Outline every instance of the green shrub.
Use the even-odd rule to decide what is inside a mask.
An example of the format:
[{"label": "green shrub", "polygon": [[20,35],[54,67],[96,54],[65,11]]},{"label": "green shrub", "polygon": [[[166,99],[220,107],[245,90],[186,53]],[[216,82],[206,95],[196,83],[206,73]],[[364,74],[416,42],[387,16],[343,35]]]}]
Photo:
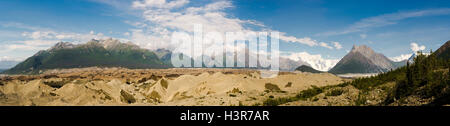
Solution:
[{"label": "green shrub", "polygon": [[290,102],[297,101],[294,97],[290,97],[286,98],[280,98],[272,99],[268,99],[263,102],[263,106],[276,106]]},{"label": "green shrub", "polygon": [[292,82],[288,82],[288,84],[284,86],[287,88],[288,87],[292,87]]},{"label": "green shrub", "polygon": [[338,96],[343,94],[344,92],[344,90],[340,89],[336,89],[332,90],[326,93],[325,95],[328,96]]},{"label": "green shrub", "polygon": [[307,90],[301,91],[297,96],[296,94],[296,98],[298,98],[300,100],[305,100],[313,97],[323,92],[325,90],[323,89],[313,85],[312,88],[311,88]]},{"label": "green shrub", "polygon": [[359,98],[354,101],[356,106],[359,106],[366,105],[367,100],[365,96],[363,95],[361,95],[361,92],[358,96],[358,97]]},{"label": "green shrub", "polygon": [[265,85],[265,89],[271,91],[276,91],[277,92],[282,90],[275,84],[270,83],[266,83]]},{"label": "green shrub", "polygon": [[316,86],[312,86],[312,88],[305,90],[301,91],[300,93],[293,97],[275,98],[271,98],[267,99],[263,102],[263,106],[276,106],[290,102],[302,100],[306,100],[315,96],[323,92],[325,90],[322,88],[326,88],[327,87],[320,88]]},{"label": "green shrub", "polygon": [[61,88],[62,87],[67,83],[69,82],[64,80],[62,81],[45,81],[43,82],[44,84],[49,86],[53,88]]}]

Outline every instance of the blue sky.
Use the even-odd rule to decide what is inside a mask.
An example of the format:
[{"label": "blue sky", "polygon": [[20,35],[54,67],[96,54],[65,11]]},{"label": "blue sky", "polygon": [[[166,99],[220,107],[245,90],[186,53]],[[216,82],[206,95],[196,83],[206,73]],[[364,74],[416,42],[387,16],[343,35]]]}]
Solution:
[{"label": "blue sky", "polygon": [[313,60],[310,62],[335,62],[346,54],[355,45],[367,45],[389,57],[405,56],[412,53],[412,45],[416,50],[425,49],[436,49],[450,38],[450,1],[445,0],[340,0],[219,0],[98,0],[1,0],[0,5],[0,45],[0,58],[7,59],[22,60],[41,50],[48,48],[58,41],[68,41],[76,43],[81,43],[94,38],[98,39],[111,37],[127,41],[132,41],[143,47],[151,49],[160,48],[169,48],[174,45],[169,45],[167,35],[174,31],[186,31],[191,23],[202,23],[206,28],[236,31],[256,31],[263,30],[278,31],[282,33],[280,48],[285,55],[295,60],[299,56],[304,60]]}]

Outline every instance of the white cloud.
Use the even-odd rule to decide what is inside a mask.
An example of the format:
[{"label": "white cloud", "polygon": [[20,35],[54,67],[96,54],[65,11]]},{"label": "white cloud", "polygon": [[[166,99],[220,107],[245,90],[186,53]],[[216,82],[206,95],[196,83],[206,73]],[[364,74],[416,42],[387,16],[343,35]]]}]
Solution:
[{"label": "white cloud", "polygon": [[0,26],[4,27],[15,28],[29,30],[48,30],[48,29],[40,27],[35,26],[31,26],[26,24],[15,22],[0,22]]},{"label": "white cloud", "polygon": [[105,34],[101,33],[97,33],[96,35],[94,31],[90,31],[88,34],[84,34],[67,32],[58,32],[50,30],[46,31],[41,31],[37,30],[39,31],[28,32],[24,32],[23,31],[22,36],[30,39],[33,40],[40,41],[38,40],[53,41],[61,41],[68,40],[66,41],[84,42],[88,41],[92,39],[104,39],[109,38],[103,35]]},{"label": "white cloud", "polygon": [[425,50],[426,47],[423,45],[418,45],[418,44],[414,42],[410,44],[410,47],[413,52],[416,53],[416,52]]},{"label": "white cloud", "polygon": [[286,41],[291,42],[295,42],[308,45],[310,46],[314,46],[319,45],[317,41],[312,39],[308,37],[301,38],[297,38],[292,36],[286,36],[283,34],[281,34],[280,37],[280,39]]},{"label": "white cloud", "polygon": [[[253,20],[243,20],[229,16],[225,11],[226,9],[234,7],[231,1],[225,0],[216,1],[202,6],[188,6],[189,0],[174,0],[170,1],[162,0],[135,0],[132,5],[133,9],[141,11],[141,17],[146,21],[131,22],[126,20],[126,23],[135,26],[141,31],[135,32],[136,29],[132,29],[131,35],[133,40],[139,41],[142,45],[150,45],[147,47],[151,49],[164,48],[171,48],[171,45],[167,45],[171,41],[166,36],[170,36],[171,32],[177,31],[188,32],[192,33],[194,28],[193,28],[195,24],[202,24],[204,33],[215,31],[220,33],[233,32],[256,32],[248,26],[256,26],[267,32],[275,31],[268,28],[261,23]],[[280,32],[280,40],[291,42],[296,42],[301,44],[305,44],[309,46],[320,46],[330,48],[326,43],[322,44],[319,42],[308,37],[300,38],[286,35],[284,32]],[[139,34],[134,36],[133,33]]]},{"label": "white cloud", "polygon": [[339,59],[326,59],[324,58],[320,55],[319,54],[315,55],[310,54],[306,52],[300,52],[296,53],[288,53],[288,55],[282,56],[288,58],[295,61],[303,61],[311,65],[311,67],[317,70],[323,71],[327,71],[329,70],[336,65],[339,61]]},{"label": "white cloud", "polygon": [[48,38],[52,37],[49,35],[52,33],[48,32],[45,32],[38,31],[30,33],[28,32],[23,32],[22,35],[24,37],[26,37],[34,39]]},{"label": "white cloud", "polygon": [[402,54],[399,56],[392,57],[388,58],[391,59],[393,61],[398,62],[402,61],[407,60],[413,55],[411,54]]},{"label": "white cloud", "polygon": [[184,5],[189,3],[189,1],[187,0],[175,0],[168,2],[165,0],[145,0],[141,1],[134,1],[132,5],[134,9],[135,8],[143,9],[148,8],[175,8],[180,7]]},{"label": "white cloud", "polygon": [[10,45],[6,45],[1,48],[5,49],[1,51],[4,52],[8,52],[16,50],[27,51],[36,51],[40,50],[45,49],[45,48],[37,46],[22,44],[8,44]]},{"label": "white cloud", "polygon": [[[40,50],[44,50],[49,48],[58,42],[67,41],[77,43],[81,43],[86,42],[92,39],[104,39],[109,38],[100,33],[94,33],[94,31],[90,31],[89,33],[82,33],[64,32],[60,32],[47,28],[35,27],[20,23],[14,23],[12,22],[8,23],[2,24],[3,27],[10,27],[14,28],[23,29],[27,31],[21,33],[21,38],[24,40],[14,41],[10,41],[6,44],[0,45],[0,51],[2,54],[6,54],[14,52],[21,51],[24,57],[24,53],[30,53],[29,56],[36,52]],[[15,56],[13,53],[9,56]]]},{"label": "white cloud", "polygon": [[335,48],[338,49],[338,50],[343,48],[341,44],[338,42],[333,42]]},{"label": "white cloud", "polygon": [[327,43],[321,42],[320,41],[319,45],[326,48],[331,49],[333,49],[333,47],[329,46]]},{"label": "white cloud", "polygon": [[364,39],[367,37],[367,34],[360,34],[360,36],[363,40]]},{"label": "white cloud", "polygon": [[170,37],[168,33],[166,33],[162,32],[158,34],[156,33],[150,33],[147,31],[140,30],[138,29],[134,29],[131,33],[131,41],[140,46],[141,47],[149,49],[157,49],[162,48],[169,49],[173,48],[174,45],[171,45],[170,41]]},{"label": "white cloud", "polygon": [[339,31],[334,31],[317,34],[317,36],[325,36],[340,35],[358,32],[364,31],[373,28],[396,24],[398,23],[398,21],[410,18],[429,16],[443,15],[447,15],[450,14],[450,8],[439,8],[437,9],[431,9],[415,11],[408,11],[393,13],[376,16],[362,19],[359,21],[351,25],[347,28],[343,30]]},{"label": "white cloud", "polygon": [[88,1],[100,3],[109,5],[117,8],[118,9],[122,9],[120,10],[127,9],[129,8],[124,8],[124,6],[131,6],[131,4],[129,0],[88,0]]},{"label": "white cloud", "polygon": [[7,56],[2,56],[1,58],[0,56],[0,61],[12,61],[19,62],[25,60],[21,58],[14,58]]},{"label": "white cloud", "polygon": [[7,44],[0,46],[1,52],[4,53],[8,53],[14,51],[36,51],[43,50],[47,49],[55,44],[61,41],[53,40],[46,40],[34,39],[30,39],[32,40],[17,41],[12,44]]},{"label": "white cloud", "polygon": [[126,32],[122,34],[125,36],[130,36],[130,32]]}]

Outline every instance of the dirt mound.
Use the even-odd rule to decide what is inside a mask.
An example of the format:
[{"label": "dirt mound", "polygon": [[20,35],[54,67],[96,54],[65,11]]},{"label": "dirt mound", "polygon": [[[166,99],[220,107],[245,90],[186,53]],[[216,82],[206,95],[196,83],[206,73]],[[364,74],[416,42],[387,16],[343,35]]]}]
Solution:
[{"label": "dirt mound", "polygon": [[249,70],[217,69],[179,69],[157,70],[132,70],[120,68],[83,68],[81,69],[71,69],[47,71],[46,74],[35,76],[7,76],[0,78],[0,105],[37,105],[42,106],[65,105],[171,105],[251,105],[262,101],[270,97],[280,97],[294,94],[301,90],[306,89],[312,85],[320,86],[333,85],[343,83],[342,79],[330,74],[284,73],[272,78],[261,78],[259,71]]}]

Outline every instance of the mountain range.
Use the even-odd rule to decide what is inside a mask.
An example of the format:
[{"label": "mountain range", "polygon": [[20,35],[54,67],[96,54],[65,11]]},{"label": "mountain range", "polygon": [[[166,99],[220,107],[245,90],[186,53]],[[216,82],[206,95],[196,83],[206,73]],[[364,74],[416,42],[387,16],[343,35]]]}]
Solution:
[{"label": "mountain range", "polygon": [[383,55],[384,54],[377,53],[374,51],[369,47],[364,45],[358,46],[355,45],[350,52],[339,61],[332,69],[327,72],[335,74],[357,73],[377,73],[386,72],[390,70],[395,69],[406,64],[407,61],[396,62],[392,61]]},{"label": "mountain range", "polygon": [[[144,49],[130,42],[126,43],[122,43],[118,40],[112,39],[107,39],[105,40],[92,40],[84,44],[74,44],[67,42],[60,42],[49,49],[40,51],[14,67],[3,72],[6,74],[37,74],[46,70],[51,69],[75,68],[90,67],[121,67],[133,69],[159,69],[172,68],[171,59],[172,52],[170,50],[162,49],[152,50]],[[394,62],[383,55],[374,51],[369,47],[364,45],[358,46],[355,45],[349,53],[345,56],[332,68],[327,72],[335,74],[358,73],[376,73],[385,72],[406,65],[407,60],[399,62]],[[310,72],[318,72],[310,63],[301,60],[295,61],[289,58],[280,57],[280,71],[308,70]],[[449,57],[448,55],[449,41],[436,52],[437,54],[441,54],[440,57]],[[248,64],[248,60],[244,61],[239,61]]]},{"label": "mountain range", "polygon": [[[280,70],[283,71],[294,71],[297,67],[302,65],[306,65],[310,66],[311,65],[307,63],[300,60],[301,61],[295,61],[291,59],[283,57],[280,57],[279,61],[280,63]],[[171,59],[172,53],[170,50],[164,49],[158,49],[154,51],[155,53],[161,61],[167,64],[171,64]],[[253,57],[257,55],[254,55],[250,56],[248,51],[245,52],[246,56],[249,56],[249,59],[253,60],[257,60],[257,57]],[[246,67],[248,67],[249,62],[247,58],[245,61],[237,61],[234,63],[238,63],[246,64]],[[207,64],[211,64],[215,62],[206,62]],[[209,57],[210,56],[202,55],[205,57]],[[205,64],[202,65],[205,67]],[[223,61],[226,62],[226,61],[227,60]]]},{"label": "mountain range", "polygon": [[68,42],[62,42],[58,43],[48,50],[42,50],[14,67],[4,72],[6,74],[36,74],[49,69],[71,68],[94,67],[92,66],[107,67],[122,67],[135,69],[148,68],[167,68],[171,66],[162,62],[154,52],[144,49],[142,49],[138,46],[131,43],[122,43],[117,40],[111,39],[105,40],[92,40],[84,44],[75,45]]},{"label": "mountain range", "polygon": [[[119,40],[111,39],[105,40],[92,40],[84,44],[78,44],[78,45],[67,42],[59,42],[49,49],[40,51],[23,62],[14,64],[4,69],[12,68],[4,71],[5,74],[37,74],[50,69],[78,68],[89,67],[121,67],[133,69],[145,69],[149,68],[154,69],[172,68],[171,60],[172,52],[166,49],[161,49],[153,50],[143,49],[136,45],[130,42],[126,43],[121,43]],[[308,65],[307,63],[300,61],[294,61],[288,58],[280,57],[280,70],[285,71],[294,71],[299,66],[304,65]],[[248,65],[248,60],[235,62],[242,62]]]}]

